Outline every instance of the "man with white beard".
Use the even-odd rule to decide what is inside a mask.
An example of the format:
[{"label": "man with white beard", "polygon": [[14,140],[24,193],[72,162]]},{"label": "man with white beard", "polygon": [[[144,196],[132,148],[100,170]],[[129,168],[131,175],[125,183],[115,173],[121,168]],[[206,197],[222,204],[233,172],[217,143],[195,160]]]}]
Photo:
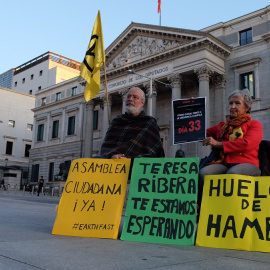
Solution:
[{"label": "man with white beard", "polygon": [[126,112],[114,118],[106,134],[101,147],[101,157],[114,159],[125,158],[152,157],[164,157],[164,152],[159,132],[159,128],[156,122],[156,119],[145,114],[143,110],[143,107],[145,103],[145,94],[139,87],[134,87],[129,90],[126,100]]}]

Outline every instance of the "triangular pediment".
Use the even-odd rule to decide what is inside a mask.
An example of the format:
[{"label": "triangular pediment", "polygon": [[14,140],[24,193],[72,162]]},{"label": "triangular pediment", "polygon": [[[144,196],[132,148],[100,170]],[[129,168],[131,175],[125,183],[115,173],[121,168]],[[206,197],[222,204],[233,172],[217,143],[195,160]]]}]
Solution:
[{"label": "triangular pediment", "polygon": [[199,39],[204,38],[207,34],[203,32],[167,27],[149,25],[132,23],[106,50],[106,66],[108,71],[112,70],[112,69],[124,67],[134,63],[154,56],[158,54],[167,52],[177,47],[191,43]]}]

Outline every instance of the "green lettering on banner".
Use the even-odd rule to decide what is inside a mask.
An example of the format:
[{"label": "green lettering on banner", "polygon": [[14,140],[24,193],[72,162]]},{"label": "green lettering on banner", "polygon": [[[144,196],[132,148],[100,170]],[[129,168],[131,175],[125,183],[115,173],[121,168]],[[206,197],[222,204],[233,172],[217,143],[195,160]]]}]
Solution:
[{"label": "green lettering on banner", "polygon": [[134,160],[132,171],[128,200],[127,204],[123,229],[120,240],[155,243],[183,245],[194,245],[195,238],[197,199],[198,177],[198,168],[199,158],[139,158]]}]

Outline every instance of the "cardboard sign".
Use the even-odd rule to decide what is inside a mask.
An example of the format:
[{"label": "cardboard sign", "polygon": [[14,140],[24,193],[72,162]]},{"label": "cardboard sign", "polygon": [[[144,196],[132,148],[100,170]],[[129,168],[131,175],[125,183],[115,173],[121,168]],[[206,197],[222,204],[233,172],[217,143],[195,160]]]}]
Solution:
[{"label": "cardboard sign", "polygon": [[123,229],[121,236],[122,240],[142,242],[184,245],[194,245],[196,221],[198,170],[199,158],[140,158],[134,160],[130,185],[129,195],[127,204]]},{"label": "cardboard sign", "polygon": [[270,252],[270,177],[265,176],[259,177],[254,177],[242,175],[228,174],[223,175],[210,175],[205,177],[202,203],[197,236],[196,245],[201,246],[220,248],[265,252]]},{"label": "cardboard sign", "polygon": [[53,229],[52,234],[86,237],[111,238],[117,239],[122,213],[130,165],[130,159],[99,159],[77,159],[72,162],[69,173],[60,202],[57,215]]},{"label": "cardboard sign", "polygon": [[185,99],[172,100],[173,116],[173,144],[177,144],[184,143],[199,141],[206,137],[206,114],[205,110],[206,104],[206,97],[199,97],[201,98]]}]

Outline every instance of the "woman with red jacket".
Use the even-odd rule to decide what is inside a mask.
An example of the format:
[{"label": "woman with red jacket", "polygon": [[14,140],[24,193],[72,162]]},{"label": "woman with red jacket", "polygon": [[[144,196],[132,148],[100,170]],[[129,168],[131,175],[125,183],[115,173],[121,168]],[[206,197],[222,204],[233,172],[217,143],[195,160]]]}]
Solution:
[{"label": "woman with red jacket", "polygon": [[262,124],[256,120],[252,120],[250,114],[252,99],[248,90],[236,90],[229,95],[229,107],[230,117],[228,117],[226,123],[222,122],[217,125],[207,129],[207,137],[201,142],[205,146],[210,145],[218,155],[206,166],[201,169],[199,173],[199,179],[198,202],[200,205],[204,180],[204,175],[229,174],[235,174],[255,176],[260,176],[261,172],[259,166],[258,154],[259,146],[263,136],[263,131]]}]

